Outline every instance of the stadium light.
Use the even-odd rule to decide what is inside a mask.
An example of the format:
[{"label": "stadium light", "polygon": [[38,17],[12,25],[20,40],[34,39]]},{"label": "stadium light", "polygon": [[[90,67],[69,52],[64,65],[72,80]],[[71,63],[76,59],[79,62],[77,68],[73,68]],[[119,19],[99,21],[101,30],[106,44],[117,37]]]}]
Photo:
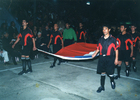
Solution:
[{"label": "stadium light", "polygon": [[86,5],[90,5],[90,2],[87,2]]}]

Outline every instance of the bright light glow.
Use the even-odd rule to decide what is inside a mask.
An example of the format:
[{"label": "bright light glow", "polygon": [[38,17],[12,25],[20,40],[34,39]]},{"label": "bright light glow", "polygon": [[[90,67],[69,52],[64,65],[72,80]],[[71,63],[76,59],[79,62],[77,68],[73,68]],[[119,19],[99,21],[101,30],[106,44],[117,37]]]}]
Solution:
[{"label": "bright light glow", "polygon": [[88,5],[90,5],[90,2],[85,3]]}]

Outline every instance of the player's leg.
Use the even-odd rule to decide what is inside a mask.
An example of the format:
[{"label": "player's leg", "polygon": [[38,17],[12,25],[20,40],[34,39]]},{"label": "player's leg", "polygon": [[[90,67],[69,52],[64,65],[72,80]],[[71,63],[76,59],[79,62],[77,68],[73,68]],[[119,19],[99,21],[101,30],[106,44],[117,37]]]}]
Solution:
[{"label": "player's leg", "polygon": [[125,73],[126,71],[126,76],[129,76],[130,66],[129,67],[129,62],[125,62],[126,68]]},{"label": "player's leg", "polygon": [[132,58],[133,66],[132,66],[135,73],[137,71],[136,62],[136,58],[134,57]]},{"label": "player's leg", "polygon": [[25,55],[21,55],[22,65],[22,71],[18,73],[18,75],[22,75],[26,73],[26,60]]},{"label": "player's leg", "polygon": [[117,70],[117,75],[115,76],[115,80],[116,79],[120,78],[120,74],[121,70],[122,61],[118,61]]},{"label": "player's leg", "polygon": [[55,64],[57,60],[57,57],[54,57],[54,61],[52,65],[49,67],[51,68],[55,67]]},{"label": "player's leg", "polygon": [[26,56],[26,62],[28,66],[28,68],[26,72],[27,73],[32,72],[32,70],[31,61],[29,56]]},{"label": "player's leg", "polygon": [[101,72],[100,85],[102,85],[98,88],[97,92],[100,93],[100,92],[105,90],[104,85],[105,85],[105,81],[106,73],[104,71],[102,74]]}]

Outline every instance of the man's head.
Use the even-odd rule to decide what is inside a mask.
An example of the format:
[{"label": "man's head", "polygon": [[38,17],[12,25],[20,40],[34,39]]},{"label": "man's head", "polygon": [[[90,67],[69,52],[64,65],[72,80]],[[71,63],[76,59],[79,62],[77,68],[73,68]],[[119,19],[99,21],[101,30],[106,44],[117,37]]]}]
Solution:
[{"label": "man's head", "polygon": [[132,24],[131,26],[131,30],[133,33],[136,29],[137,28],[136,25]]},{"label": "man's head", "polygon": [[48,24],[47,26],[46,24],[45,29],[48,30],[49,28]]},{"label": "man's head", "polygon": [[104,35],[108,35],[111,30],[110,26],[108,25],[103,25],[103,33]]},{"label": "man's head", "polygon": [[79,24],[80,29],[81,28],[83,27],[83,23],[81,21]]},{"label": "man's head", "polygon": [[28,25],[28,21],[24,19],[23,21],[22,19],[22,26],[27,26]]},{"label": "man's head", "polygon": [[41,32],[38,32],[38,38],[40,38],[42,34]]},{"label": "man's head", "polygon": [[122,32],[126,31],[127,27],[125,24],[121,24],[123,25],[120,25],[120,31]]},{"label": "man's head", "polygon": [[15,26],[15,22],[13,20],[11,23],[11,26],[15,27],[13,26]]},{"label": "man's head", "polygon": [[57,31],[58,29],[58,24],[54,24],[54,30]]},{"label": "man's head", "polygon": [[66,28],[69,29],[70,25],[67,21],[66,26]]}]

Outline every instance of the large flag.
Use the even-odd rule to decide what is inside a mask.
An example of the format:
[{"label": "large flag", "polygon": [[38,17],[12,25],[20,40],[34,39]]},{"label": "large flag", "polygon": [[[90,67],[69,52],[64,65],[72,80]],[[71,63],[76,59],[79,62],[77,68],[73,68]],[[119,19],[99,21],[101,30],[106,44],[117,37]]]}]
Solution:
[{"label": "large flag", "polygon": [[57,53],[53,54],[39,49],[37,50],[45,53],[46,53],[50,55],[58,57],[63,59],[70,60],[83,60],[92,59],[92,54],[94,54],[97,47],[97,44],[83,43],[75,43],[77,44],[73,44],[66,47],[58,51]]}]

